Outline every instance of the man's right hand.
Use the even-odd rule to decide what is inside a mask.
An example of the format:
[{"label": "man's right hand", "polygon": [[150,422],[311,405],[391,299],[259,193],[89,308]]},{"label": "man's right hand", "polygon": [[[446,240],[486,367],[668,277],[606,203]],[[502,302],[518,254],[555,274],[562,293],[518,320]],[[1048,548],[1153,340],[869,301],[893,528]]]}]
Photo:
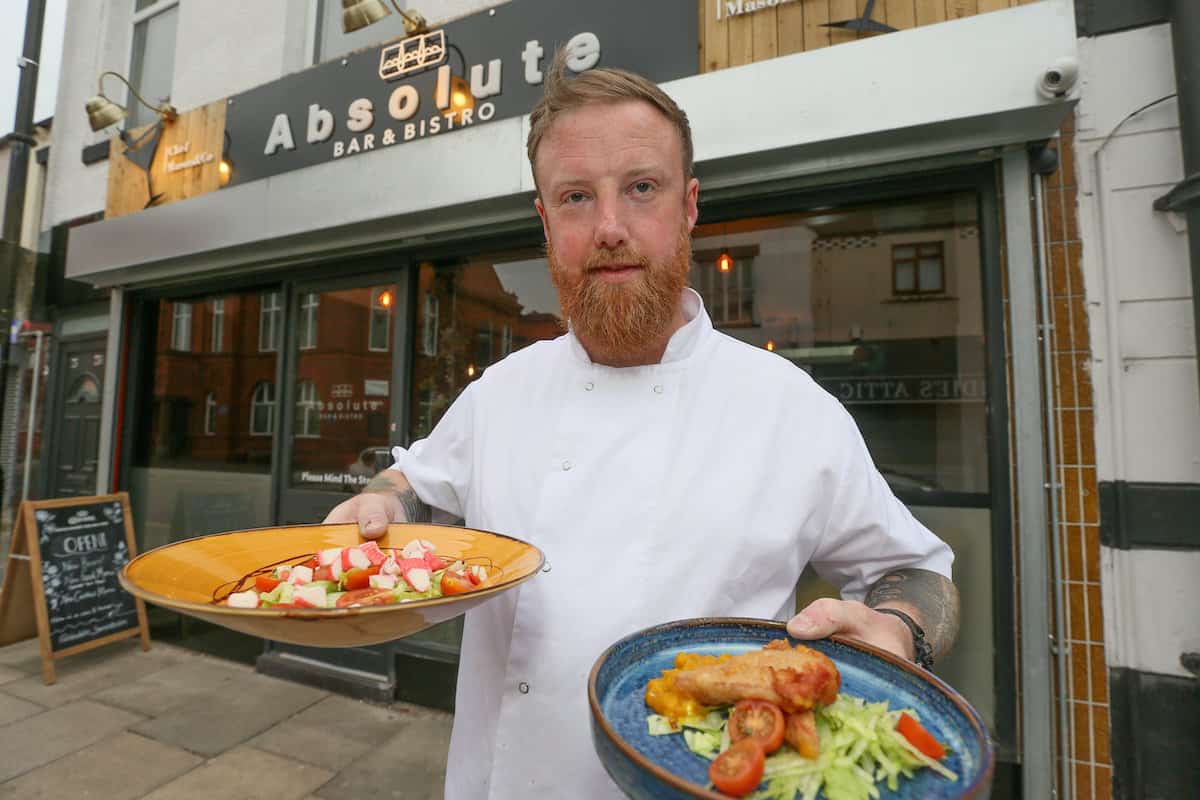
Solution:
[{"label": "man's right hand", "polygon": [[421,502],[402,472],[395,470],[383,470],[364,487],[361,493],[341,503],[332,509],[323,521],[327,523],[358,523],[362,538],[372,540],[382,537],[391,522],[429,521],[429,507]]}]

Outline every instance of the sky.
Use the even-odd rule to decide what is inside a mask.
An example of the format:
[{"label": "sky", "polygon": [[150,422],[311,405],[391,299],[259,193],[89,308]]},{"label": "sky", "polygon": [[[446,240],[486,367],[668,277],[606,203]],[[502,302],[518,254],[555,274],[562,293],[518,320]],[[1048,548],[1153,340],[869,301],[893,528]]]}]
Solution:
[{"label": "sky", "polygon": [[[29,0],[0,0],[0,136],[11,132],[14,126],[20,70],[17,66],[17,59],[22,56],[26,13]],[[34,122],[53,116],[55,108],[55,94],[58,85],[67,0],[44,0],[45,6],[43,37],[39,62],[39,78],[34,114]]]}]

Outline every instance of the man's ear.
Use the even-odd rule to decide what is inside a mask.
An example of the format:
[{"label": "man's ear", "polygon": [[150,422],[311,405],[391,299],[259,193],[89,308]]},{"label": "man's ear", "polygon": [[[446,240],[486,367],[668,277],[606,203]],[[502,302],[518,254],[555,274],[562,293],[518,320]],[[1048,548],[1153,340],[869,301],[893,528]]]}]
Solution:
[{"label": "man's ear", "polygon": [[540,197],[535,197],[534,204],[542,223],[545,239],[548,243],[550,240],[550,235],[546,211]]},{"label": "man's ear", "polygon": [[689,234],[695,226],[698,217],[698,191],[699,183],[697,178],[692,178],[688,181],[685,196],[685,212],[687,220]]}]

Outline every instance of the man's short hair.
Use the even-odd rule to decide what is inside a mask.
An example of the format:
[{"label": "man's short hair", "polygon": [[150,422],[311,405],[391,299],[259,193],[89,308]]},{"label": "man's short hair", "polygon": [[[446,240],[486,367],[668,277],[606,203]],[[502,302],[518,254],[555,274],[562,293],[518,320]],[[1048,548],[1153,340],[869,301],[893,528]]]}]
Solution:
[{"label": "man's short hair", "polygon": [[572,79],[565,74],[567,54],[565,48],[560,47],[545,77],[543,95],[531,111],[530,120],[531,125],[527,143],[527,153],[536,184],[536,155],[542,140],[557,118],[564,114],[592,104],[616,103],[628,100],[640,100],[650,103],[676,128],[681,140],[683,155],[683,170],[685,181],[693,176],[693,146],[690,126],[686,113],[664,92],[653,82],[637,74],[616,68],[601,68],[584,71]]}]

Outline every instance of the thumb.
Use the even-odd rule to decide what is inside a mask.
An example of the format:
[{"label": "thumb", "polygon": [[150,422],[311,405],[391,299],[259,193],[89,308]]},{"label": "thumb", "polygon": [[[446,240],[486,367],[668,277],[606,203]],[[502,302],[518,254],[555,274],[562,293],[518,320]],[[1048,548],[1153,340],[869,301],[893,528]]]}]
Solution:
[{"label": "thumb", "polygon": [[385,498],[379,495],[365,495],[360,495],[358,519],[360,534],[364,539],[372,540],[381,538],[387,531],[389,523],[393,521],[390,509]]},{"label": "thumb", "polygon": [[809,640],[825,638],[844,629],[846,625],[841,601],[830,598],[821,598],[810,604],[787,623],[787,633],[797,639]]}]

